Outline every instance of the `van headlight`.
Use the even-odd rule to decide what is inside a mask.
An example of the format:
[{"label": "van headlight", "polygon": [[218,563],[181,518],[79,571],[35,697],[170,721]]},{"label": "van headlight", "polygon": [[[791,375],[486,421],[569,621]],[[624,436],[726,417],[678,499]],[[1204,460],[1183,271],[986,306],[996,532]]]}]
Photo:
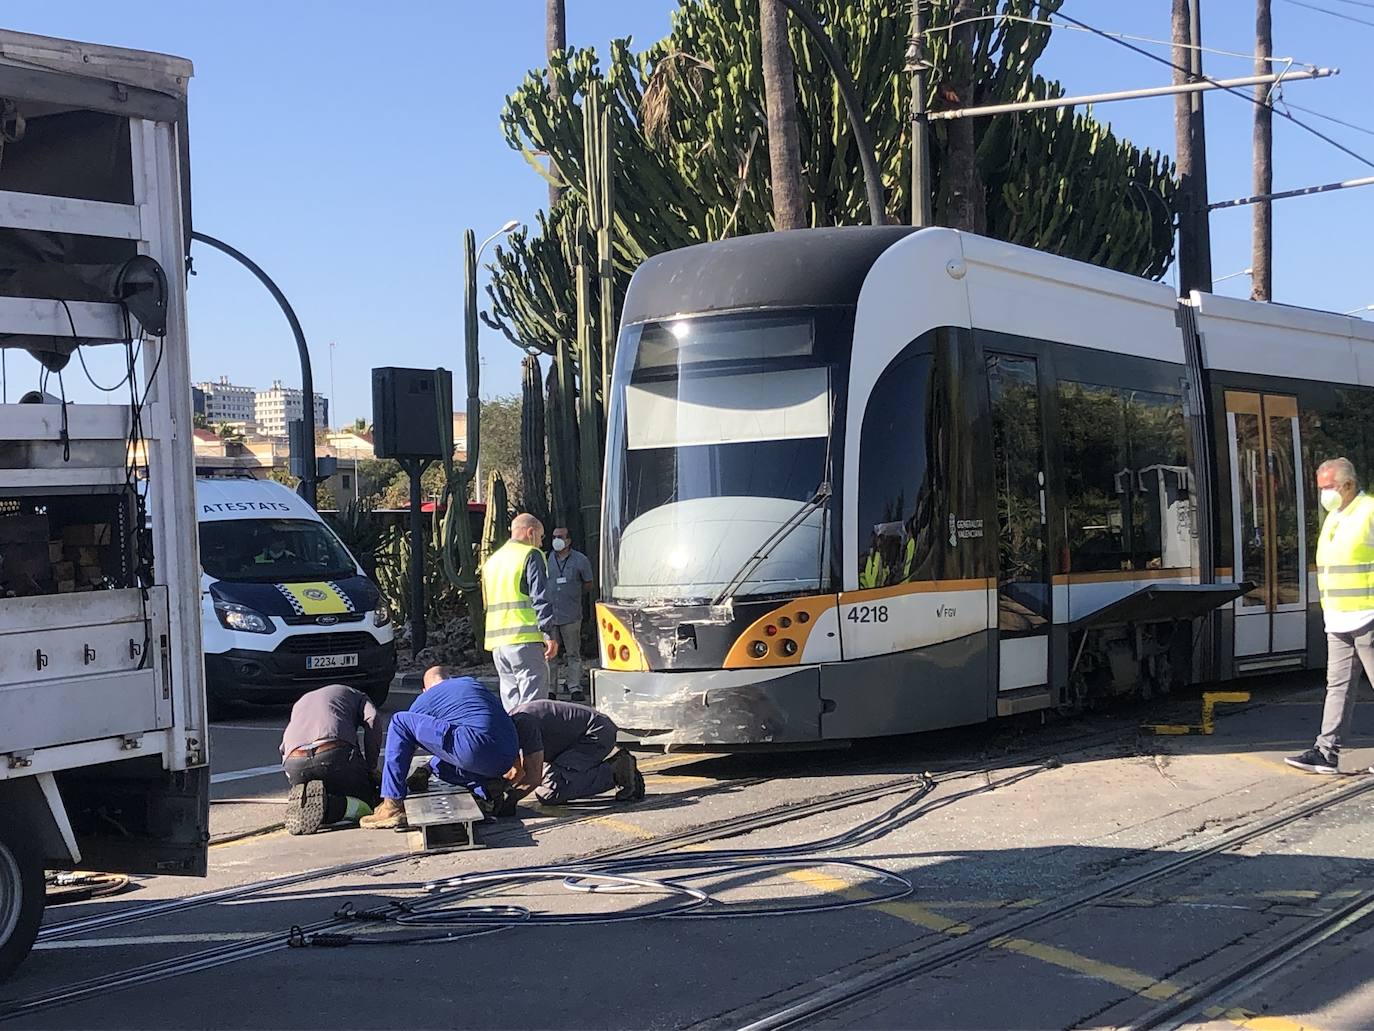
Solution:
[{"label": "van headlight", "polygon": [[383,600],[379,600],[376,607],[373,612],[373,620],[374,626],[380,627],[388,624],[392,618],[388,604]]},{"label": "van headlight", "polygon": [[222,626],[230,630],[249,633],[270,634],[275,629],[271,619],[243,605],[217,601],[214,605],[215,612]]}]

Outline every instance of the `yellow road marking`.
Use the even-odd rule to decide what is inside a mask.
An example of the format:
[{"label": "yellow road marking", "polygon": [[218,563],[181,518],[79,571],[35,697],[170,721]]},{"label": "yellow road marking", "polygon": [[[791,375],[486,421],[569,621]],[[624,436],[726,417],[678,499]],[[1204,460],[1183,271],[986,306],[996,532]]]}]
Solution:
[{"label": "yellow road marking", "polygon": [[596,816],[589,822],[605,826],[624,834],[646,840],[658,837],[655,833],[628,821],[610,815]]},{"label": "yellow road marking", "polygon": [[1219,1007],[1212,1007],[1205,1012],[1212,1018],[1221,1017],[1241,1028],[1251,1031],[1319,1031],[1315,1025],[1299,1022],[1285,1017],[1277,1016],[1259,1015],[1243,1009],[1235,1008],[1225,1010]]},{"label": "yellow road marking", "polygon": [[1165,980],[1161,981],[1145,973],[1086,957],[1059,947],[1019,938],[999,938],[989,943],[989,947],[1008,950],[1124,988],[1141,997],[1158,1001],[1168,1000],[1179,992],[1182,987]]},{"label": "yellow road marking", "polygon": [[[873,908],[918,926],[944,933],[959,935],[967,933],[971,929],[967,924],[944,917],[920,905],[904,900],[876,904]],[[789,872],[786,876],[822,891],[850,898],[861,898],[869,893],[848,882],[815,870],[804,869]]]},{"label": "yellow road marking", "polygon": [[[987,947],[1009,951],[1124,988],[1142,998],[1159,1001],[1169,1000],[1182,990],[1182,986],[1130,968],[1093,959],[1062,948],[1021,938],[1003,937],[989,942]],[[902,900],[877,904],[873,908],[915,925],[942,933],[961,935],[974,930],[969,925],[948,919],[920,905]],[[1316,1029],[1281,1017],[1261,1017],[1242,1010],[1216,1008],[1208,1013],[1208,1017],[1220,1017],[1249,1031],[1316,1031]],[[844,880],[813,870],[790,871],[787,876],[820,890],[850,898],[865,896],[867,892]],[[1010,903],[1008,907],[1021,907],[1035,904],[1037,900],[1025,899]]]},{"label": "yellow road marking", "polygon": [[651,783],[688,785],[693,784],[713,784],[719,782],[714,778],[692,775],[670,774],[648,772],[645,777],[646,781]]},{"label": "yellow road marking", "polygon": [[1271,771],[1276,769],[1289,774],[1310,778],[1311,775],[1288,765],[1282,761],[1264,756],[1247,753],[1228,753],[1226,757],[1259,766]]}]

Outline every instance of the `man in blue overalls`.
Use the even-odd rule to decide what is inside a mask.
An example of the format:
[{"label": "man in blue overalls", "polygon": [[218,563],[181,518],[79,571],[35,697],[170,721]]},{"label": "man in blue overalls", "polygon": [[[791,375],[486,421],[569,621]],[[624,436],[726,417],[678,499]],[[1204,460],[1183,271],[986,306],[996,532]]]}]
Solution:
[{"label": "man in blue overalls", "polygon": [[360,820],[362,828],[393,829],[407,826],[404,803],[411,760],[417,747],[432,753],[431,772],[447,783],[468,787],[477,797],[488,800],[487,782],[495,782],[493,789],[503,789],[502,776],[515,765],[519,752],[517,732],[499,697],[471,677],[452,677],[448,668],[437,666],[425,671],[422,693],[409,710],[393,714],[387,733],[382,771],[382,802],[375,813]]}]

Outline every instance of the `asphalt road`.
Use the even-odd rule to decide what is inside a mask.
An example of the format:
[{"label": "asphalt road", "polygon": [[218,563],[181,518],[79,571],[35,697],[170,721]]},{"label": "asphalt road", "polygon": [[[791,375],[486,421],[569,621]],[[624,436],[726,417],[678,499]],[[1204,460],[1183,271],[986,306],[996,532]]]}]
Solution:
[{"label": "asphalt road", "polygon": [[[404,835],[350,830],[297,839],[268,831],[215,846],[206,883],[151,877],[126,896],[52,910],[49,923],[110,915],[109,925],[48,938],[0,995],[0,1013],[17,1027],[742,1027],[800,1006],[801,1026],[961,1028],[1126,1027],[1201,993],[1185,1025],[1277,1030],[1374,1026],[1374,987],[1369,984],[1370,916],[1341,925],[1251,984],[1230,975],[1266,951],[1320,930],[1332,915],[1374,893],[1374,776],[1354,774],[1374,761],[1374,711],[1366,688],[1343,778],[1320,778],[1291,771],[1280,759],[1310,743],[1322,696],[1310,677],[1259,683],[1253,703],[1223,713],[1214,736],[1161,738],[1138,732],[1141,722],[1195,722],[1196,698],[1039,727],[1034,719],[796,756],[647,757],[651,795],[638,807],[595,801],[483,826],[481,850],[411,856]],[[656,873],[707,890],[725,918],[518,926],[482,938],[401,945],[422,929],[391,924],[339,926],[359,939],[345,948],[287,948],[288,929],[328,922],[344,903],[433,905],[432,879],[566,861],[606,849],[651,848],[668,836],[761,812],[774,814],[771,824],[671,853]],[[245,830],[286,793],[273,762],[283,714],[255,713],[223,721],[213,729],[216,835],[224,839],[240,813]],[[651,914],[678,898],[648,891],[587,894],[557,878],[508,886],[482,899],[560,918]],[[733,859],[705,876],[688,867],[704,848],[761,849],[821,842],[864,826],[869,832],[786,867],[748,867]],[[314,878],[134,922],[127,917],[152,902],[313,872]],[[840,808],[803,809],[807,800],[888,784],[888,794]],[[916,776],[927,768],[947,778],[928,797],[901,811]],[[902,899],[879,900],[893,885],[874,869],[907,878],[914,890]],[[727,917],[740,908],[819,907],[824,911]],[[824,989],[841,998],[833,1008],[808,1012]],[[832,863],[837,854],[875,869]]]}]

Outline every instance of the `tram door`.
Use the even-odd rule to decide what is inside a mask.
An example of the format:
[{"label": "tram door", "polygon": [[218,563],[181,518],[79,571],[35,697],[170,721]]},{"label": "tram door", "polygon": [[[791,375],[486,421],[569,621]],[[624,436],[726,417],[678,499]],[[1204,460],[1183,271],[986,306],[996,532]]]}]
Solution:
[{"label": "tram door", "polygon": [[1306,648],[1307,588],[1304,513],[1304,485],[1297,400],[1288,396],[1226,390],[1225,405],[1229,437],[1235,582],[1248,581],[1255,585],[1235,603],[1234,637],[1236,658],[1251,657],[1254,665],[1270,665]]},{"label": "tram door", "polygon": [[1044,448],[1037,363],[1033,357],[991,353],[987,357],[993,436],[994,478],[998,515],[998,582],[999,692],[1047,685],[1051,604]]}]

